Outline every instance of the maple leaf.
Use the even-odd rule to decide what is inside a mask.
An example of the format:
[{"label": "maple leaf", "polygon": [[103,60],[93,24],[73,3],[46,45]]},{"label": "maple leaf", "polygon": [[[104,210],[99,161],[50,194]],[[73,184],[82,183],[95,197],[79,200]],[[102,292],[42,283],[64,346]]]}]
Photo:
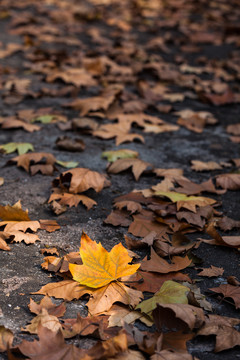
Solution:
[{"label": "maple leaf", "polygon": [[232,318],[216,315],[208,315],[205,319],[206,321],[202,328],[198,331],[197,335],[204,336],[215,335],[216,339],[215,352],[219,352],[227,349],[232,348],[235,346],[240,345],[240,333],[233,327],[239,324],[240,320],[236,318]]},{"label": "maple leaf", "polygon": [[141,269],[145,271],[150,271],[162,273],[176,272],[185,268],[190,265],[192,261],[186,256],[183,258],[179,256],[173,256],[172,261],[170,264],[165,260],[157,255],[155,251],[151,247],[151,258],[152,259],[148,260],[144,258],[141,264]]},{"label": "maple leaf", "polygon": [[217,277],[223,275],[224,271],[224,269],[222,268],[216,267],[212,265],[210,266],[212,267],[203,269],[202,270],[199,274],[198,272],[198,276],[215,277]]},{"label": "maple leaf", "polygon": [[134,274],[141,264],[129,265],[131,259],[126,249],[121,244],[115,245],[109,253],[102,247],[101,243],[98,244],[90,239],[84,232],[81,238],[80,254],[84,265],[69,264],[69,268],[74,280],[78,281],[81,284],[89,287],[96,288],[102,287],[118,279],[123,276]]},{"label": "maple leaf", "polygon": [[229,297],[233,299],[235,304],[236,309],[240,308],[240,288],[239,286],[235,286],[228,284],[223,284],[218,287],[209,289],[210,290],[216,293],[220,293],[223,294],[224,298],[229,298]]},{"label": "maple leaf", "polygon": [[68,193],[52,193],[48,201],[48,203],[50,203],[55,200],[61,200],[58,202],[62,205],[68,205],[69,207],[73,207],[73,206],[77,207],[80,201],[81,202],[87,207],[87,210],[91,209],[94,205],[97,205],[96,201],[93,200],[85,195],[81,195]]},{"label": "maple leaf", "polygon": [[114,162],[118,159],[135,158],[137,158],[139,154],[138,152],[132,150],[126,149],[119,149],[121,150],[108,151],[102,152],[102,158],[108,158],[106,159],[110,162]]},{"label": "maple leaf", "polygon": [[17,128],[22,128],[28,132],[32,132],[37,131],[41,129],[38,125],[30,124],[26,122],[17,119],[11,118],[6,118],[2,123],[1,125],[2,129]]},{"label": "maple leaf", "polygon": [[5,251],[9,251],[11,250],[9,246],[7,245],[6,240],[10,238],[13,239],[13,236],[10,234],[6,232],[2,231],[0,233],[0,249]]},{"label": "maple leaf", "polygon": [[121,144],[121,143],[134,141],[135,139],[140,141],[144,143],[144,139],[142,135],[135,133],[131,133],[129,132],[131,128],[131,124],[127,123],[122,124],[118,123],[114,124],[110,123],[111,124],[104,124],[100,126],[97,130],[93,131],[92,135],[105,139],[109,139],[116,138],[116,144],[117,146]]},{"label": "maple leaf", "polygon": [[38,329],[38,334],[39,340],[30,341],[24,340],[16,347],[20,352],[28,358],[32,360],[37,359],[41,360],[46,359],[50,359],[55,360],[59,359],[66,360],[70,360],[80,358],[84,360],[85,351],[70,344],[66,344],[61,330],[57,332],[52,331],[40,325]]},{"label": "maple leaf", "polygon": [[155,308],[152,314],[156,325],[158,330],[161,330],[164,324],[168,329],[173,328],[184,330],[190,329],[191,330],[195,328],[200,328],[204,324],[205,320],[204,313],[202,309],[191,305],[175,303],[176,304],[157,304],[156,310]]},{"label": "maple leaf", "polygon": [[120,172],[124,171],[131,167],[132,167],[132,171],[134,175],[136,181],[138,181],[142,173],[150,166],[152,167],[152,164],[149,163],[139,159],[118,159],[109,166],[107,170],[110,173],[116,174]]},{"label": "maple leaf", "polygon": [[64,314],[66,310],[66,306],[63,302],[59,305],[54,304],[48,296],[45,296],[40,302],[39,304],[30,298],[30,302],[28,306],[31,312],[37,314],[37,315],[40,314],[43,308],[47,310],[48,314],[51,315],[58,317],[62,317]]},{"label": "maple leaf", "polygon": [[[16,157],[15,157],[8,161],[9,164],[16,162],[18,167],[23,167],[28,173],[30,169],[31,170],[31,174],[34,175],[39,171],[40,171],[44,174],[50,175],[53,173],[54,169],[54,164],[56,161],[55,157],[51,154],[42,152],[44,153],[32,153],[20,155]],[[46,164],[42,165],[42,161],[44,161],[45,159],[45,163]],[[35,164],[37,165],[33,165],[32,162]]]},{"label": "maple leaf", "polygon": [[0,353],[6,351],[13,346],[12,345],[12,344],[14,336],[11,330],[10,330],[6,328],[2,325],[0,325]]},{"label": "maple leaf", "polygon": [[191,211],[196,213],[196,206],[202,207],[203,206],[215,204],[216,200],[209,198],[206,197],[188,196],[184,194],[175,192],[173,191],[166,192],[162,191],[157,191],[153,193],[156,196],[166,197],[169,198],[172,202],[177,203],[177,210],[178,210],[183,207],[190,210]]},{"label": "maple leaf", "polygon": [[206,171],[217,170],[221,170],[222,168],[222,166],[218,163],[213,161],[205,162],[197,160],[191,160],[191,169],[197,171]]},{"label": "maple leaf", "polygon": [[143,301],[139,304],[137,306],[134,310],[139,310],[144,313],[150,315],[151,312],[156,308],[157,304],[157,303],[162,304],[170,304],[175,303],[188,304],[188,300],[187,295],[190,290],[189,288],[178,283],[170,280],[164,282],[159,291],[154,294],[154,296],[148,299]]},{"label": "maple leaf", "polygon": [[3,152],[7,154],[17,151],[19,155],[21,155],[26,153],[29,151],[33,151],[34,149],[33,145],[29,143],[18,143],[10,142],[12,143],[3,144],[5,145],[0,145],[0,150],[1,148]]},{"label": "maple leaf", "polygon": [[221,186],[223,189],[234,190],[239,190],[240,188],[240,174],[234,174],[229,173],[231,174],[221,174],[217,176],[216,177],[216,184],[217,186]]},{"label": "maple leaf", "polygon": [[69,191],[74,194],[83,192],[91,188],[93,188],[96,192],[100,192],[104,187],[110,186],[110,183],[105,176],[95,171],[92,171],[86,168],[76,168],[74,169],[68,170],[62,173],[61,173],[60,177],[56,178],[53,182],[53,186],[66,187]]},{"label": "maple leaf", "polygon": [[85,145],[83,141],[79,138],[77,138],[73,139],[67,136],[62,136],[57,139],[55,143],[60,150],[65,150],[73,152],[77,152],[82,151],[85,149]]},{"label": "maple leaf", "polygon": [[78,87],[85,86],[93,86],[97,84],[96,80],[93,79],[92,75],[82,68],[67,68],[69,69],[60,70],[53,72],[49,73],[47,77],[47,82],[53,82],[58,79],[62,80],[66,83],[71,83]]},{"label": "maple leaf", "polygon": [[38,330],[39,326],[40,325],[56,333],[57,332],[62,329],[62,328],[61,324],[56,316],[52,315],[49,314],[46,308],[42,308],[38,315],[34,318],[33,319],[30,324],[23,328],[20,329],[23,331],[28,332],[32,334],[38,334]]},{"label": "maple leaf", "polygon": [[30,221],[30,219],[28,215],[28,211],[26,210],[27,211],[22,210],[21,203],[20,199],[18,202],[17,202],[12,206],[8,205],[4,206],[0,205],[0,218],[4,221]]}]

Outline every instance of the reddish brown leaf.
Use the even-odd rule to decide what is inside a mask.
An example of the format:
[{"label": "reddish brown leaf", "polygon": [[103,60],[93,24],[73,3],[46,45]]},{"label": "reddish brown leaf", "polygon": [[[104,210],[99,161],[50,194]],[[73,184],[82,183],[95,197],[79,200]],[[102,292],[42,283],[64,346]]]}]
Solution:
[{"label": "reddish brown leaf", "polygon": [[218,287],[209,289],[210,290],[216,293],[218,293],[223,294],[224,298],[232,298],[234,301],[236,309],[240,308],[240,288],[239,286],[235,286],[228,284],[223,284]]}]

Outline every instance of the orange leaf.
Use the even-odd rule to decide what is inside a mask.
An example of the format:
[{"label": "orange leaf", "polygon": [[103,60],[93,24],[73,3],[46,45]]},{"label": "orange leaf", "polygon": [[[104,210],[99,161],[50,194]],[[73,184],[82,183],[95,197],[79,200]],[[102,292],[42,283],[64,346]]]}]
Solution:
[{"label": "orange leaf", "polygon": [[128,252],[121,243],[117,244],[109,253],[105,248],[102,247],[101,243],[98,244],[90,239],[84,232],[81,238],[80,254],[84,265],[69,264],[69,269],[73,276],[73,279],[77,281],[82,285],[86,285],[92,288],[98,288],[106,285],[113,281],[114,281],[123,276],[134,274],[140,266],[139,264],[129,265],[131,258],[128,254]]}]

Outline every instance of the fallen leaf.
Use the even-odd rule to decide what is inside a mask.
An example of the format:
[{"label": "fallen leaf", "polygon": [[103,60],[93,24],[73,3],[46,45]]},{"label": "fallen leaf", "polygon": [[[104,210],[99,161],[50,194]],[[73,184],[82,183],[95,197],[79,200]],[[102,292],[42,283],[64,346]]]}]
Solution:
[{"label": "fallen leaf", "polygon": [[226,129],[227,133],[231,134],[235,136],[239,136],[240,134],[240,123],[238,123],[236,124],[228,125]]},{"label": "fallen leaf", "polygon": [[67,136],[63,136],[59,138],[58,138],[55,143],[60,150],[64,150],[74,152],[80,152],[84,150],[85,149],[85,145],[83,141],[80,139],[79,138],[73,139]]},{"label": "fallen leaf", "polygon": [[58,202],[62,205],[68,205],[69,207],[73,207],[73,206],[77,207],[80,201],[81,202],[87,207],[87,210],[91,209],[94,205],[97,205],[96,201],[90,198],[85,195],[81,195],[68,193],[52,193],[48,201],[48,203],[50,203],[55,200],[61,200]]},{"label": "fallen leaf", "polygon": [[0,325],[0,353],[3,352],[7,351],[8,349],[12,347],[13,340],[14,336],[11,330],[10,330],[6,328],[2,325]]},{"label": "fallen leaf", "polygon": [[81,284],[89,287],[96,288],[102,287],[118,279],[123,276],[134,274],[140,266],[139,264],[129,265],[132,260],[127,251],[121,243],[115,245],[109,253],[102,247],[101,243],[98,244],[90,239],[85,233],[83,233],[81,239],[80,255],[84,264],[82,265],[69,264],[69,269],[74,279]]},{"label": "fallen leaf", "polygon": [[192,354],[191,354],[184,352],[176,352],[169,350],[163,350],[159,351],[151,357],[151,360],[200,360],[194,356],[193,358]]},{"label": "fallen leaf", "polygon": [[166,274],[160,274],[155,272],[151,272],[139,271],[138,272],[130,276],[125,277],[121,279],[127,285],[131,287],[140,291],[145,292],[155,293],[160,289],[164,282],[169,281],[167,280],[183,281],[187,281],[187,282],[191,281],[188,275],[180,273],[181,272],[170,272]]},{"label": "fallen leaf", "polygon": [[198,331],[197,335],[204,336],[216,335],[215,352],[218,352],[230,349],[240,344],[240,333],[233,327],[239,324],[240,320],[236,318],[232,318],[216,315],[208,315],[205,319],[205,323],[202,328]]},{"label": "fallen leaf", "polygon": [[4,178],[2,177],[0,177],[0,185],[1,187],[4,183]]},{"label": "fallen leaf", "polygon": [[110,124],[112,123],[108,124],[104,124],[100,126],[97,130],[93,131],[93,136],[99,137],[105,139],[109,139],[116,138],[116,144],[117,146],[121,144],[126,142],[130,142],[136,140],[138,140],[144,143],[144,139],[143,136],[137,133],[131,133],[129,132],[131,128],[131,124],[127,123],[123,124],[119,123]]},{"label": "fallen leaf", "polygon": [[205,162],[197,160],[191,160],[191,169],[195,171],[206,171],[217,170],[221,170],[222,168],[222,166],[216,162],[213,161]]},{"label": "fallen leaf", "polygon": [[96,192],[100,192],[104,187],[110,186],[110,183],[105,176],[95,171],[92,171],[86,168],[76,168],[74,169],[68,170],[65,172],[61,173],[60,177],[56,178],[53,182],[53,186],[66,187],[70,192],[74,194],[83,192],[91,188],[93,188]]},{"label": "fallen leaf", "polygon": [[53,232],[59,229],[60,229],[60,225],[58,224],[56,220],[39,220],[40,224],[40,228],[47,231],[48,232]]},{"label": "fallen leaf", "polygon": [[231,173],[229,174],[221,174],[216,176],[216,185],[228,190],[239,190],[240,188],[240,174],[237,174]]},{"label": "fallen leaf", "polygon": [[240,288],[239,286],[235,286],[228,284],[223,284],[218,287],[214,288],[210,288],[209,290],[214,291],[212,292],[223,294],[224,299],[226,298],[230,298],[234,301],[236,309],[240,308]]},{"label": "fallen leaf", "polygon": [[138,181],[141,175],[148,167],[152,167],[152,165],[150,163],[143,161],[139,159],[130,159],[126,158],[128,159],[119,159],[114,162],[108,167],[107,171],[110,173],[116,174],[120,172],[124,171],[131,167],[136,181]]},{"label": "fallen leaf", "polygon": [[199,328],[204,324],[205,320],[203,309],[186,304],[157,304],[157,305],[152,314],[157,328],[160,332],[163,326],[165,326],[170,329],[173,328],[175,329],[186,330],[190,329],[191,330]]},{"label": "fallen leaf", "polygon": [[[48,173],[50,169],[50,173],[52,174],[54,170],[54,164],[56,161],[55,157],[51,154],[42,152],[44,153],[32,153],[20,155],[9,160],[8,163],[9,164],[17,162],[17,166],[19,167],[23,167],[28,173],[30,169],[32,175],[36,173],[40,168],[43,173],[44,171],[44,166],[47,170]],[[40,162],[42,164],[43,160],[45,162],[44,165],[39,165]],[[32,163],[36,164],[38,165],[33,165]]]},{"label": "fallen leaf", "polygon": [[186,256],[183,258],[179,256],[173,256],[172,261],[173,262],[169,263],[165,260],[158,256],[152,247],[151,252],[151,259],[149,260],[148,261],[145,257],[141,263],[141,269],[145,271],[150,271],[162,273],[176,272],[185,268],[190,265],[192,261]]},{"label": "fallen leaf", "polygon": [[156,308],[157,304],[171,304],[175,303],[188,304],[188,300],[187,295],[190,290],[189,288],[171,280],[169,280],[164,282],[159,291],[154,294],[153,297],[143,301],[139,304],[137,306],[134,310],[139,310],[144,313],[150,316],[153,310]]},{"label": "fallen leaf", "polygon": [[212,265],[211,264],[210,268],[201,269],[203,270],[199,273],[198,272],[198,276],[215,277],[222,276],[224,272],[224,269],[222,268],[216,267]]},{"label": "fallen leaf", "polygon": [[49,315],[47,310],[46,308],[42,308],[38,315],[32,319],[31,323],[20,330],[27,332],[31,334],[38,334],[38,331],[39,325],[52,331],[56,333],[60,330],[60,332],[62,328],[61,324],[56,316],[50,315]]},{"label": "fallen leaf", "polygon": [[75,161],[63,161],[57,160],[56,163],[61,166],[67,168],[73,168],[77,167],[79,163]]},{"label": "fallen leaf", "polygon": [[70,280],[64,280],[62,281],[53,283],[49,283],[43,286],[39,291],[32,293],[33,294],[38,294],[52,296],[56,298],[62,298],[68,301],[70,301],[74,299],[78,299],[82,297],[86,292],[84,286],[84,291],[82,291],[83,287],[80,287],[78,283],[76,281]]},{"label": "fallen leaf", "polygon": [[19,155],[21,155],[26,153],[29,151],[34,151],[34,148],[32,144],[28,143],[18,143],[10,142],[12,143],[3,144],[5,145],[0,145],[0,150],[1,148],[3,152],[7,154],[17,151]]},{"label": "fallen leaf", "polygon": [[28,215],[28,211],[26,210],[27,211],[22,210],[21,203],[20,199],[18,202],[17,202],[12,206],[8,205],[4,206],[0,205],[0,218],[4,221],[30,221],[30,219]]},{"label": "fallen leaf", "polygon": [[38,125],[31,124],[17,119],[10,118],[6,118],[2,123],[1,125],[2,129],[20,128],[22,128],[26,131],[29,132],[33,133],[31,132],[37,131],[41,129]]},{"label": "fallen leaf", "polygon": [[165,192],[161,191],[158,191],[154,192],[155,197],[156,196],[166,197],[170,199],[172,202],[177,203],[177,210],[181,209],[182,207],[190,210],[191,211],[196,213],[196,206],[200,207],[215,204],[216,200],[209,198],[206,197],[188,196],[184,194],[175,192],[173,191]]},{"label": "fallen leaf", "polygon": [[40,314],[43,308],[47,310],[48,314],[51,315],[58,317],[62,317],[65,313],[66,309],[66,305],[63,303],[62,303],[59,305],[54,304],[48,296],[46,296],[39,302],[41,303],[37,303],[32,299],[30,297],[30,302],[28,306],[30,311],[33,313],[38,314],[36,315]]},{"label": "fallen leaf", "polygon": [[140,237],[144,237],[146,236],[153,231],[157,233],[159,239],[160,238],[166,237],[166,233],[171,233],[171,230],[169,230],[167,225],[158,223],[155,219],[152,212],[146,211],[142,211],[141,213],[133,216],[134,221],[131,224],[128,229],[128,232],[135,236]]},{"label": "fallen leaf", "polygon": [[6,241],[7,239],[11,239],[12,241],[13,237],[11,234],[1,231],[0,234],[0,250],[9,251],[12,249],[7,245]]},{"label": "fallen leaf", "polygon": [[24,241],[27,244],[31,244],[37,242],[35,241],[40,241],[38,235],[29,233],[25,233],[21,231],[11,231],[11,235],[14,236],[13,242],[20,242]]},{"label": "fallen leaf", "polygon": [[109,151],[102,152],[102,158],[108,158],[106,159],[110,162],[114,162],[118,159],[135,158],[137,158],[139,155],[140,154],[136,151],[131,150],[127,149],[119,149],[121,150]]},{"label": "fallen leaf", "polygon": [[128,308],[128,307],[120,305],[122,306],[116,304],[116,305],[111,306],[113,307],[105,314],[110,315],[108,321],[109,327],[115,327],[113,326],[123,327],[124,323],[131,324],[132,322],[132,324],[137,320],[141,321],[143,323],[147,326],[152,326],[153,322],[146,316],[137,311],[133,311]]},{"label": "fallen leaf", "polygon": [[128,200],[124,201],[115,202],[114,207],[120,210],[121,210],[126,207],[128,211],[130,211],[131,214],[138,212],[141,212],[142,208],[141,204],[138,203],[133,201],[126,201]]},{"label": "fallen leaf", "polygon": [[56,360],[61,358],[63,360],[70,360],[80,358],[84,360],[85,356],[85,351],[70,344],[66,344],[61,330],[54,332],[40,325],[38,329],[38,334],[39,340],[30,341],[24,340],[16,347],[21,353],[31,360],[36,359],[49,359]]},{"label": "fallen leaf", "polygon": [[131,221],[128,217],[128,213],[126,214],[125,212],[117,210],[115,210],[111,212],[104,221],[105,224],[110,224],[114,226],[120,226],[127,227],[130,225]]}]

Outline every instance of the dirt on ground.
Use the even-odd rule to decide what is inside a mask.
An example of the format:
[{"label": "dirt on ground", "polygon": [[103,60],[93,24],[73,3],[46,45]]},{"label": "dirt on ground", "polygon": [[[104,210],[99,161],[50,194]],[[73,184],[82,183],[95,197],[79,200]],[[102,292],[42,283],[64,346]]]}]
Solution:
[{"label": "dirt on ground", "polygon": [[[16,234],[4,235],[4,224],[1,229],[1,238],[11,250],[2,247],[0,251],[0,324],[14,333],[14,345],[20,344],[23,339],[30,340],[37,337],[21,330],[34,318],[28,307],[30,300],[39,301],[42,297],[32,294],[48,283],[61,281],[59,274],[42,268],[44,256],[40,249],[56,247],[60,257],[79,250],[82,231],[110,251],[118,242],[126,246],[124,234],[138,241],[162,224],[168,228],[169,244],[173,235],[180,233],[199,245],[189,250],[184,242],[179,245],[185,247],[180,255],[192,258],[192,264],[182,270],[200,290],[212,308],[211,312],[204,309],[205,316],[214,315],[238,319],[240,302],[239,223],[240,158],[239,153],[240,131],[240,50],[240,12],[238,1],[191,1],[184,0],[156,1],[132,0],[119,2],[114,0],[64,1],[51,0],[31,1],[2,0],[0,6],[0,89],[1,93],[0,146],[10,143],[31,143],[34,147],[33,153],[45,153],[39,160],[29,159],[17,164],[17,152],[9,153],[3,148],[0,156],[1,176],[5,181],[0,187],[0,206],[13,205],[21,200],[23,211],[27,209],[30,220],[54,220],[60,225],[58,230],[50,232],[43,229],[38,231],[39,240],[28,244],[24,241],[16,242]],[[53,191],[70,193],[69,178],[57,184],[52,182],[64,172],[70,171],[74,166],[103,174],[111,184],[96,192],[93,185],[82,193],[97,203],[88,210],[81,202],[76,206],[59,204],[59,200],[50,203],[49,198]],[[240,335],[235,326],[237,340],[221,351],[216,349],[216,332],[196,336],[199,328],[187,330],[195,336],[185,344],[183,359],[237,359],[239,355]],[[156,208],[160,203],[134,200],[137,205],[141,204],[144,230],[129,231],[129,226],[139,211],[124,208],[115,213],[115,220],[104,221],[114,209],[114,198],[147,188],[151,195],[161,199],[163,208]],[[201,203],[191,209],[170,198],[173,191],[190,196],[201,196],[215,200],[208,216],[199,215],[197,226],[188,213],[195,214],[202,207]],[[102,152],[126,149],[139,153],[137,158],[149,164],[136,164],[136,172],[124,164],[111,172],[108,159],[103,157]],[[64,319],[87,315],[86,299],[68,300]],[[87,350],[98,342],[93,336],[79,336],[65,341]],[[133,351],[141,351],[141,358],[164,359],[158,355],[157,345],[148,353],[140,346],[131,344]],[[212,267],[224,268],[224,274],[213,277],[198,277],[199,270]],[[228,285],[234,287],[235,295],[212,292],[208,289]],[[140,261],[150,253],[150,246],[142,247],[130,248],[137,253]],[[196,189],[193,184],[201,184],[212,178],[213,192]],[[138,320],[135,328],[155,334],[157,323],[149,328]],[[180,359],[181,350],[170,348],[166,359]],[[180,169],[182,175],[160,175],[160,169]],[[154,187],[162,181],[171,181],[158,189],[163,195],[154,194]],[[200,243],[198,239],[212,239],[215,233],[214,244]],[[222,236],[235,237],[230,244],[222,242]],[[46,153],[54,155],[54,161],[46,168],[48,161]],[[62,147],[57,143],[64,137],[71,139]],[[151,211],[151,226],[147,227],[144,221]],[[158,230],[154,239],[165,242]],[[189,212],[180,219],[179,210]],[[80,149],[72,151],[77,139]],[[2,351],[0,358],[7,359],[7,352]],[[121,354],[114,353],[111,358],[118,359]],[[173,255],[163,257],[170,263]],[[53,298],[53,302],[60,304],[62,300]],[[208,231],[211,224],[216,232]],[[194,167],[193,161],[202,161]],[[131,359],[126,353],[122,359]],[[67,162],[61,166],[57,161]],[[72,167],[68,162],[77,162]]]}]

